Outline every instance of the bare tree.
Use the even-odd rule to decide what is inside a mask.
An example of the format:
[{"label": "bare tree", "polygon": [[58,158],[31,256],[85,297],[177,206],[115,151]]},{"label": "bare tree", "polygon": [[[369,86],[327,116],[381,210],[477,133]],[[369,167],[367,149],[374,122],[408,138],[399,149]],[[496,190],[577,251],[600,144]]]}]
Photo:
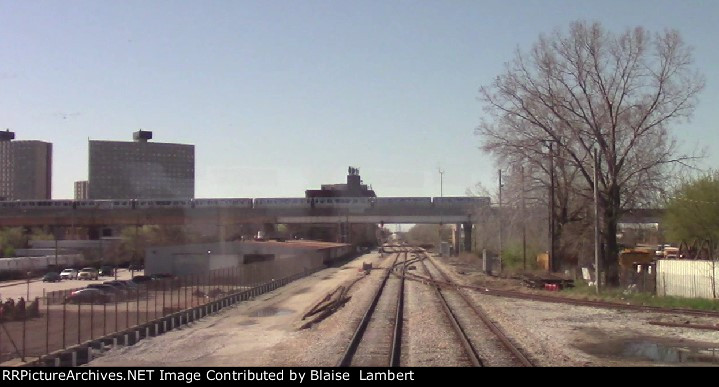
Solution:
[{"label": "bare tree", "polygon": [[617,257],[618,253],[617,224],[623,210],[642,204],[658,190],[663,190],[669,166],[691,160],[691,156],[677,153],[675,139],[669,135],[670,126],[680,120],[687,119],[693,114],[699,93],[704,85],[703,76],[694,69],[691,51],[683,42],[677,31],[669,30],[659,34],[650,34],[640,27],[615,35],[604,30],[599,23],[574,22],[566,35],[557,29],[551,36],[541,36],[528,54],[517,51],[514,58],[491,85],[481,87],[480,94],[490,119],[482,121],[476,132],[483,138],[483,149],[493,153],[500,161],[509,162],[523,161],[546,169],[547,152],[543,144],[551,142],[556,150],[555,160],[560,160],[566,170],[566,196],[591,198],[593,178],[592,151],[596,148],[601,156],[599,184],[605,251],[603,261],[609,284],[618,284]]}]

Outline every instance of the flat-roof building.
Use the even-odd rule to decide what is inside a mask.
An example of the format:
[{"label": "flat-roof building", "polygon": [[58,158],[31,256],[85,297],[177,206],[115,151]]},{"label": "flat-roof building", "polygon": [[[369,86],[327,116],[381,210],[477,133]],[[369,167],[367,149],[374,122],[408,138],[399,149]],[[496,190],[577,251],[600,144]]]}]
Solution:
[{"label": "flat-roof building", "polygon": [[194,145],[148,142],[152,137],[152,131],[138,131],[133,134],[134,142],[110,141],[89,141],[89,166],[88,199],[135,199],[170,198],[194,198],[195,172]]},{"label": "flat-roof building", "polygon": [[15,133],[8,130],[0,133],[0,200],[51,200],[52,176],[52,143],[31,140],[21,141],[14,141]]}]

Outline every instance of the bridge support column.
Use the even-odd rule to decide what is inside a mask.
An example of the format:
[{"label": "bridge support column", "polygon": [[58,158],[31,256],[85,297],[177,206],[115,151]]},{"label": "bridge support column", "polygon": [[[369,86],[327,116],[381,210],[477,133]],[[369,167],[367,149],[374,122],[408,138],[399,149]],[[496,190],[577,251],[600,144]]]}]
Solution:
[{"label": "bridge support column", "polygon": [[454,256],[458,256],[460,251],[461,231],[461,224],[456,224],[454,229],[453,232],[453,244]]},{"label": "bridge support column", "polygon": [[471,223],[464,223],[463,225],[464,237],[464,251],[467,252],[471,252],[472,250],[472,238],[473,224]]},{"label": "bridge support column", "polygon": [[351,243],[351,226],[349,223],[345,222],[340,222],[339,224],[338,222],[337,236],[336,241],[339,243]]}]

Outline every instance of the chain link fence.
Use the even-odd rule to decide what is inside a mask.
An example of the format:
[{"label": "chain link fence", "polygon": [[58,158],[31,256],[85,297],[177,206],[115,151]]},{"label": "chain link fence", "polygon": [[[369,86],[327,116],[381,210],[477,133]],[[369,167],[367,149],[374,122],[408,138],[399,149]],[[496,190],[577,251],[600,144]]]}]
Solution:
[{"label": "chain link fence", "polygon": [[17,358],[28,360],[153,321],[180,311],[205,305],[228,295],[249,291],[253,295],[258,295],[314,272],[325,267],[320,260],[299,260],[287,259],[282,262],[261,262],[235,267],[213,270],[203,275],[191,275],[180,277],[168,277],[137,284],[97,300],[87,301],[74,300],[71,295],[76,289],[50,292],[28,304],[19,305],[15,302],[11,308],[0,308],[0,363]]}]

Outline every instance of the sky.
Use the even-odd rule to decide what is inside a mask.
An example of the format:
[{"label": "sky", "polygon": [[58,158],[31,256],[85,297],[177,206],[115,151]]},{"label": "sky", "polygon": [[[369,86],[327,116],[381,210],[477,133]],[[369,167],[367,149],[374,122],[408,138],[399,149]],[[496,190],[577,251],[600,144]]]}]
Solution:
[{"label": "sky", "polygon": [[[129,141],[138,129],[153,131],[155,141],[196,145],[196,197],[302,197],[305,189],[318,189],[321,184],[344,182],[348,166],[359,167],[362,178],[381,196],[440,196],[461,196],[478,182],[492,189],[496,184],[497,169],[492,158],[479,150],[480,140],[473,132],[484,115],[477,89],[492,82],[517,49],[527,51],[541,34],[565,28],[574,20],[598,21],[607,29],[618,33],[638,25],[655,32],[676,28],[693,48],[696,66],[705,76],[707,82],[692,121],[677,124],[674,131],[684,150],[719,143],[719,88],[718,1],[664,1],[440,0],[436,1],[342,0],[170,1],[0,0],[0,128],[15,131],[17,140],[40,140],[53,143],[53,199],[73,198],[73,182],[88,179],[88,139]],[[700,167],[717,168],[719,159],[710,147]]]}]

